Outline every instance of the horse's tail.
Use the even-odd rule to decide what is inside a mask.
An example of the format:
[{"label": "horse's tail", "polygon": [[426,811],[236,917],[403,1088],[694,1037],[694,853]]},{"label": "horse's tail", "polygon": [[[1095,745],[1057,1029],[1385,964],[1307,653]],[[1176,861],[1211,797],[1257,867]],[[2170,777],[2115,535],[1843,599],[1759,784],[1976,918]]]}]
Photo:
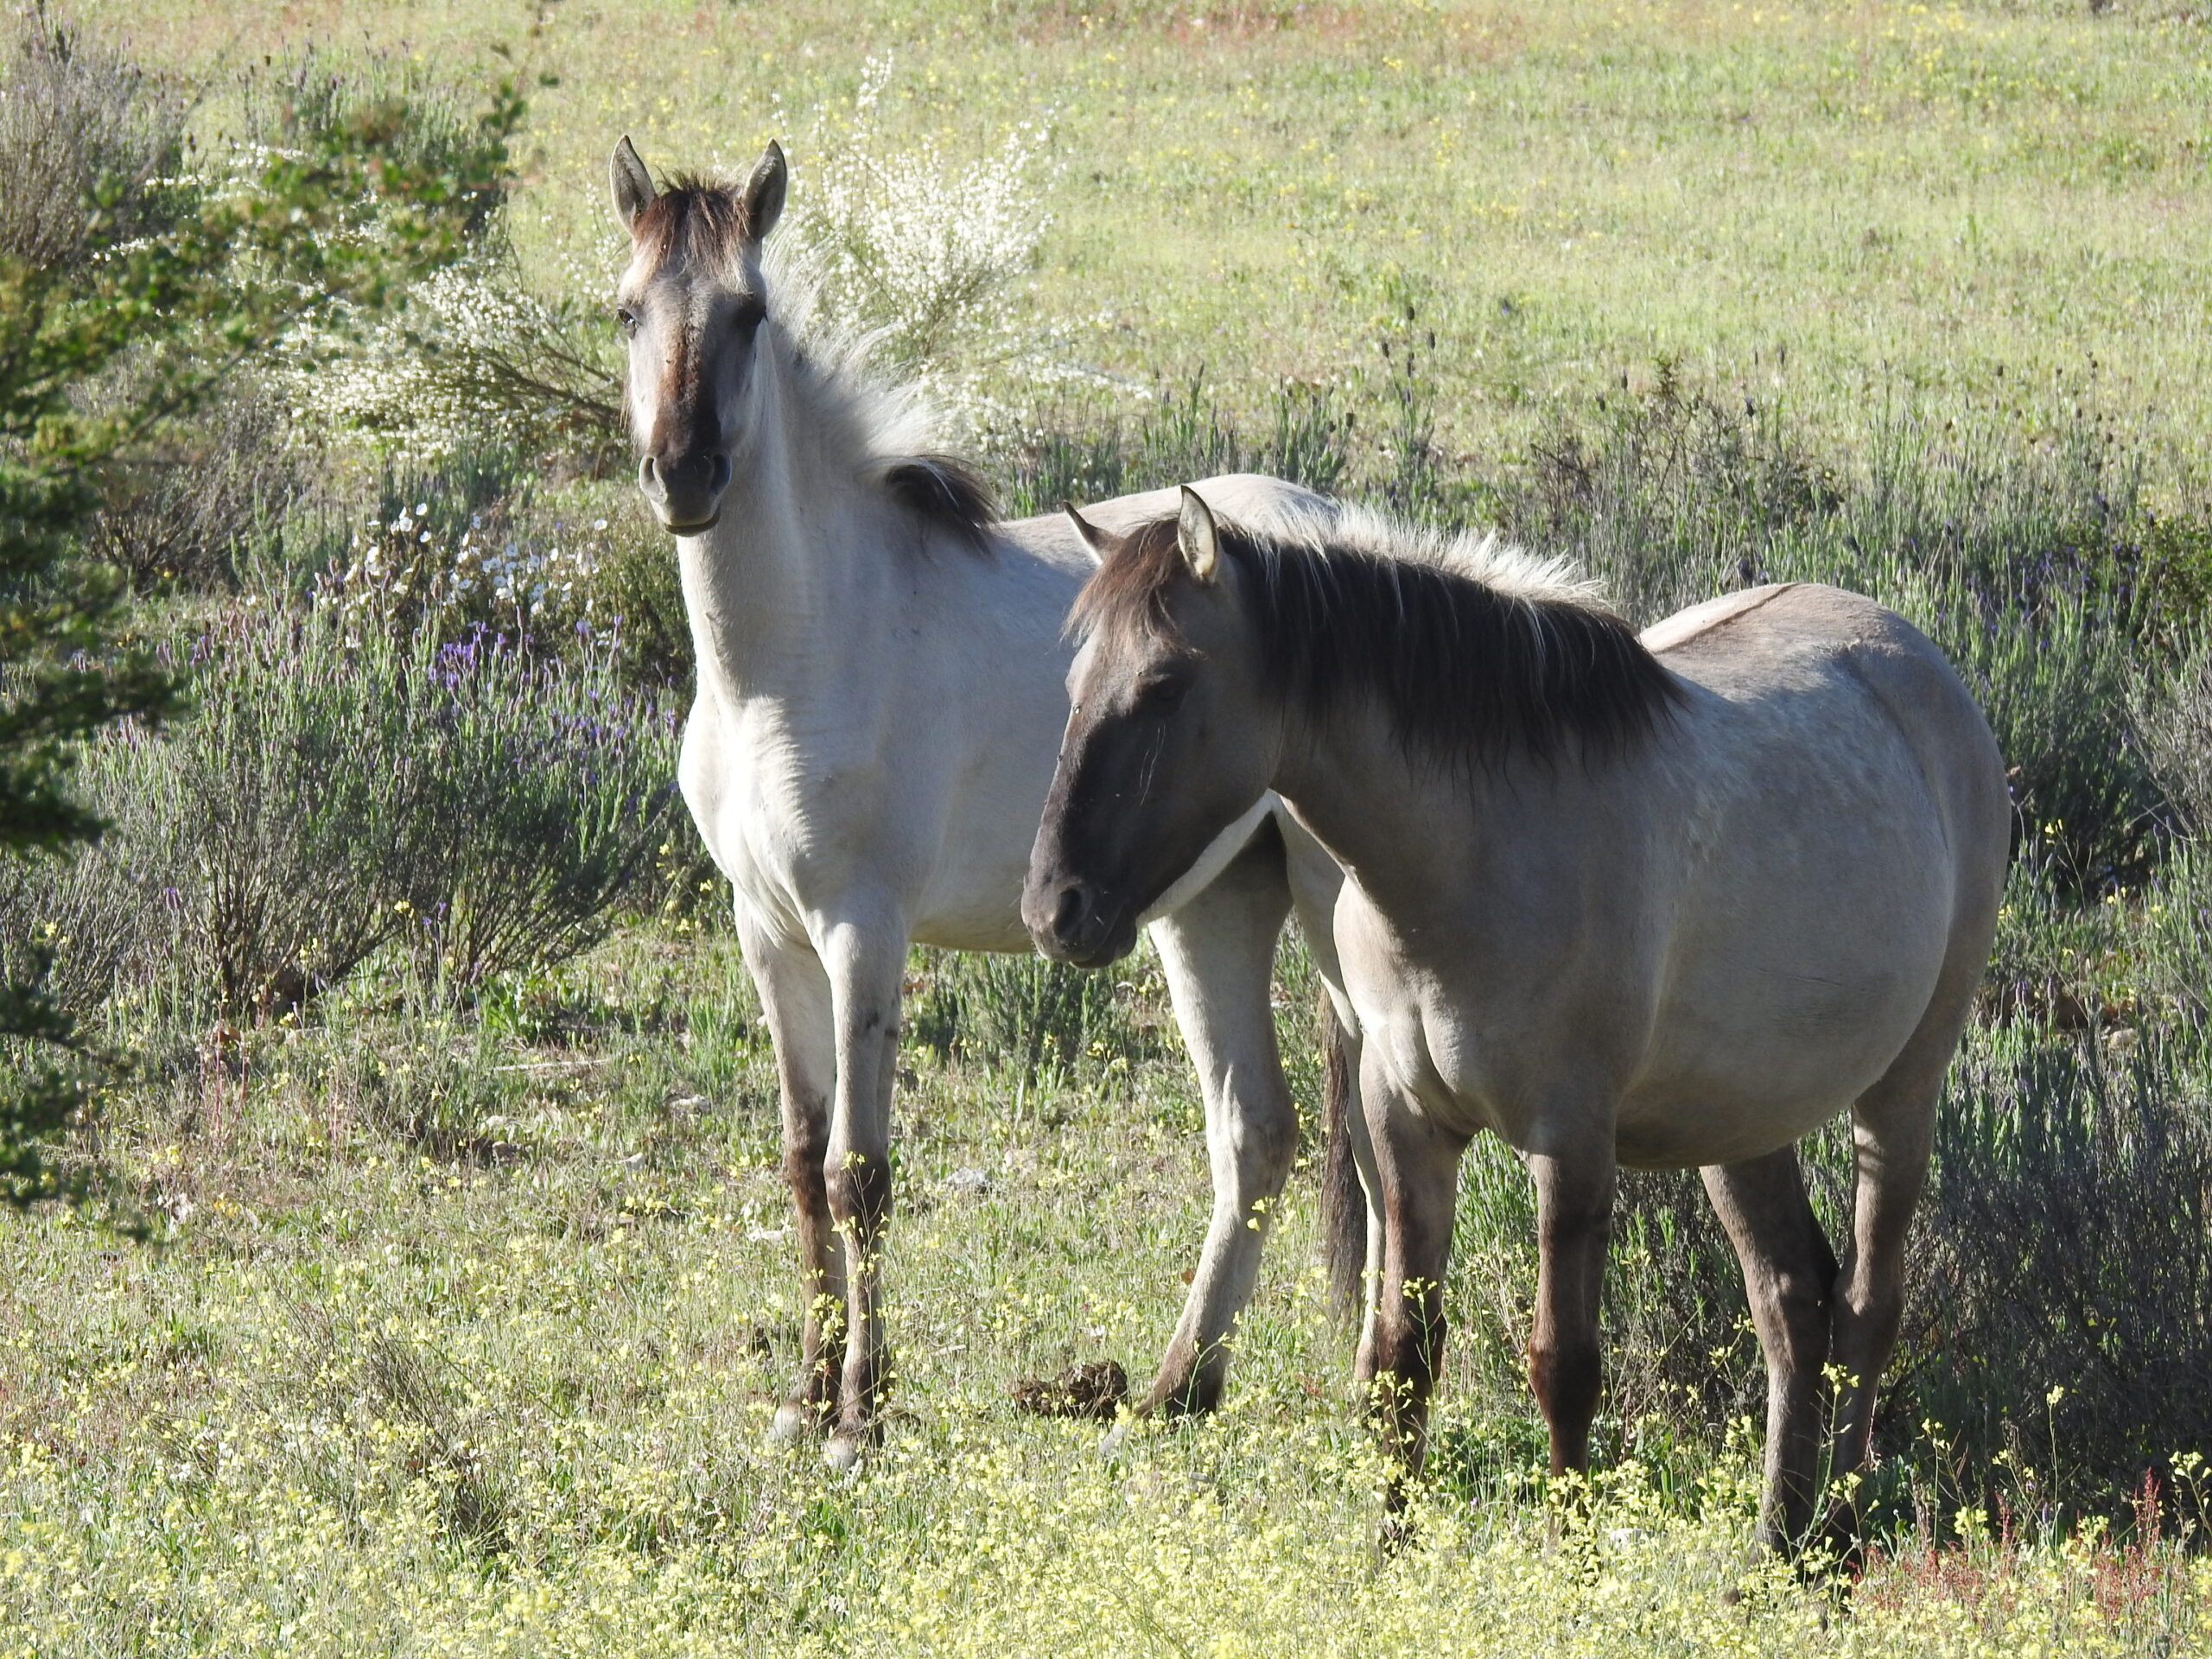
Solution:
[{"label": "horse's tail", "polygon": [[1368,1204],[1353,1154],[1348,1118],[1356,1096],[1344,1033],[1331,1000],[1323,995],[1326,1147],[1323,1177],[1323,1234],[1330,1306],[1341,1319],[1356,1320],[1363,1313],[1363,1280],[1366,1268]]}]

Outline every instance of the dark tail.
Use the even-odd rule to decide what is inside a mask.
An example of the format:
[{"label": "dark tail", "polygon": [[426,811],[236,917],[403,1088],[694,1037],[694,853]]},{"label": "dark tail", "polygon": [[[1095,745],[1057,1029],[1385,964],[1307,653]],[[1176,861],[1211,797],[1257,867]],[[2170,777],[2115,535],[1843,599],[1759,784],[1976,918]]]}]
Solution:
[{"label": "dark tail", "polygon": [[1340,1319],[1355,1322],[1363,1314],[1363,1279],[1366,1265],[1368,1205],[1352,1151],[1348,1116],[1357,1097],[1344,1035],[1331,1001],[1324,994],[1322,1015],[1325,1052],[1325,1107],[1327,1140],[1323,1179],[1323,1232],[1330,1306]]}]

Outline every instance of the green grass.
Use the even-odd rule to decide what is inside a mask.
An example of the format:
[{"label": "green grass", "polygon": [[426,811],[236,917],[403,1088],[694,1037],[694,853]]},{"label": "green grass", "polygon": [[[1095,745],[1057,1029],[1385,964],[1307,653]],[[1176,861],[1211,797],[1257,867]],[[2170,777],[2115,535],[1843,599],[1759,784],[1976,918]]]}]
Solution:
[{"label": "green grass", "polygon": [[[1074,1087],[1048,1071],[1014,1113],[1014,1076],[910,1051],[899,1110],[891,1308],[899,1384],[886,1452],[854,1482],[764,1437],[795,1359],[797,1314],[767,1046],[733,947],[716,935],[632,933],[554,976],[505,983],[466,1031],[395,1012],[382,982],[244,1039],[232,1070],[186,1055],[114,1107],[107,1149],[165,1218],[157,1246],[124,1245],[62,1211],[0,1229],[0,1651],[41,1655],[372,1652],[999,1654],[1889,1652],[2182,1651],[2212,1635],[2212,1576],[2170,1545],[2115,1550],[2096,1528],[1995,1537],[1969,1512],[1941,1555],[1911,1533],[1868,1573],[1848,1618],[1827,1592],[1742,1567],[1755,1481],[1748,1423],[1685,1465],[1628,1462],[1601,1478],[1589,1513],[1547,1511],[1530,1406],[1481,1385],[1498,1333],[1466,1322],[1437,1419],[1446,1477],[1424,1498],[1413,1551],[1376,1555],[1374,1454],[1344,1403],[1345,1340],[1323,1313],[1310,1172],[1296,1179],[1239,1345],[1227,1408],[1205,1425],[1144,1430],[1115,1461],[1096,1456],[1096,1427],[1020,1417],[1007,1401],[1014,1380],[1105,1353],[1141,1370],[1165,1337],[1203,1219],[1205,1173],[1195,1109],[1179,1065],[1153,1061]],[[393,1113],[377,1077],[412,1069],[442,1077],[454,1109],[436,1135]],[[1461,1272],[1526,1276],[1526,1237],[1484,1243]]]},{"label": "green grass", "polygon": [[1872,415],[1902,403],[1941,417],[1970,406],[2015,410],[2031,433],[2063,419],[2087,389],[2184,461],[2201,463],[2211,433],[2212,48],[2202,17],[2162,3],[1875,6],[1788,3],[1254,6],[1046,3],[739,6],[660,3],[522,5],[349,5],[339,15],[256,0],[222,8],[95,0],[79,9],[156,57],[235,71],[272,48],[375,42],[452,69],[504,42],[559,84],[538,90],[518,232],[549,282],[589,290],[611,248],[605,156],[626,130],[658,167],[744,166],[772,135],[790,146],[803,194],[811,154],[847,126],[862,58],[889,55],[898,66],[876,124],[890,142],[931,137],[954,157],[982,156],[1013,124],[1050,121],[1053,215],[1035,295],[1039,314],[1077,327],[1069,358],[1128,382],[1205,366],[1247,398],[1283,376],[1380,386],[1379,342],[1434,336],[1441,435],[1456,453],[1516,454],[1543,409],[1680,359],[1699,380],[1787,410],[1825,442],[1862,445]]},{"label": "green grass", "polygon": [[[155,1653],[2174,1653],[2212,1644],[2212,1584],[2196,1542],[2152,1524],[2205,1508],[2182,1411],[2145,1423],[2113,1358],[2212,1352],[2206,1299],[2184,1270],[2208,1116],[2206,861],[2173,836],[2122,714],[2204,616],[2212,34],[2165,6],[1178,7],[1042,5],[226,6],[84,4],[143,55],[213,73],[203,129],[236,126],[235,74],[300,45],[391,49],[455,75],[503,41],[543,73],[515,233],[538,281],[588,300],[612,257],[604,157],[624,130],[660,166],[744,165],[775,134],[798,168],[847,134],[863,59],[896,57],[878,141],[982,156],[1016,123],[1051,120],[1050,231],[1028,305],[1096,380],[1004,391],[1046,440],[995,461],[1025,504],[1178,471],[1237,425],[1238,449],[1584,553],[1643,613],[1758,575],[1840,576],[1912,612],[1957,655],[2005,733],[2028,818],[1988,1003],[1955,1080],[1953,1163],[1931,1190],[1877,1503],[1885,1546],[1853,1599],[1745,1572],[1760,1384],[1732,1267],[1688,1177],[1632,1183],[1608,1289],[1605,1473],[1587,1511],[1551,1506],[1518,1357],[1535,1266],[1525,1180],[1496,1146],[1469,1160],[1435,1461],[1413,1551],[1376,1554],[1376,1466],[1348,1403],[1349,1340],[1324,1314],[1310,1143],[1243,1325],[1225,1410],[1098,1459],[1094,1429],[1016,1414],[1014,1382],[1108,1356],[1142,1382],[1172,1326],[1208,1206],[1201,1111],[1147,966],[1081,985],[1030,963],[917,956],[898,1102],[889,1311],[899,1386],[885,1453],[852,1483],[762,1434],[797,1363],[797,1284],[767,1040],[733,944],[709,924],[632,928],[586,957],[435,1007],[389,958],[290,1017],[226,1033],[123,998],[96,1035],[128,1057],[86,1139],[159,1223],[150,1247],[54,1211],[0,1225],[0,1655]],[[1286,1060],[1309,1122],[1318,1088],[1309,968],[1285,957]],[[2128,1508],[2139,1457],[2168,1461],[2156,1511]],[[1433,406],[1440,454],[1413,457],[1392,431]],[[1834,1135],[1811,1148],[1816,1202],[1836,1216]],[[2078,1250],[2037,1198],[2063,1190]],[[1159,378],[1179,393],[1137,410],[1126,390]]]}]

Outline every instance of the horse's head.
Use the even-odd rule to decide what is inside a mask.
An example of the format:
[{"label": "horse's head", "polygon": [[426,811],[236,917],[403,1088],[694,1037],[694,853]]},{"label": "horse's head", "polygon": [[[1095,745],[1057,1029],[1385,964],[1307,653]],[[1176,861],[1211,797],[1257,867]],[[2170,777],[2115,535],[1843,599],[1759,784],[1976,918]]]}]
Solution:
[{"label": "horse's head", "polygon": [[1068,512],[1101,563],[1077,601],[1071,623],[1083,639],[1068,677],[1071,709],[1024,887],[1021,915],[1039,950],[1053,958],[1099,967],[1132,949],[1141,917],[1269,786],[1282,741],[1282,708],[1267,691],[1255,633],[1238,602],[1242,574],[1210,512],[1194,492],[1184,489],[1180,512],[1116,539]]},{"label": "horse's head", "polygon": [[745,413],[766,303],[760,259],[761,241],[772,228],[784,205],[787,176],[784,155],[772,141],[743,187],[680,179],[659,192],[626,137],[613,151],[611,168],[614,207],[632,242],[632,257],[617,288],[617,316],[628,344],[624,402],[639,455],[639,485],[664,526],[677,535],[699,533],[715,523],[732,474],[732,454],[749,435]]}]

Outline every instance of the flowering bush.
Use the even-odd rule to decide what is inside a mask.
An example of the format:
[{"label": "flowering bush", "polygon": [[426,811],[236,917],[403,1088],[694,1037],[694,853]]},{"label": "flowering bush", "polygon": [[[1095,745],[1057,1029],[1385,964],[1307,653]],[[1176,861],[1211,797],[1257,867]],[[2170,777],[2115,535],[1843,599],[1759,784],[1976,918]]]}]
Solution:
[{"label": "flowering bush", "polygon": [[518,638],[573,633],[588,639],[594,620],[594,582],[611,521],[601,517],[563,537],[564,523],[556,518],[542,534],[515,524],[512,503],[503,502],[470,516],[456,535],[431,521],[431,504],[425,499],[389,519],[372,511],[351,537],[342,560],[317,575],[314,601],[353,626],[383,630],[423,626],[448,639],[471,626],[501,628]]},{"label": "flowering bush", "polygon": [[480,236],[467,256],[413,288],[406,309],[365,329],[350,316],[296,339],[276,382],[310,433],[333,429],[356,434],[396,462],[421,464],[444,461],[466,448],[502,443],[543,455],[564,454],[588,471],[602,467],[621,449],[619,362],[611,336],[572,301],[548,298],[528,283],[504,234],[494,226]]},{"label": "flowering bush", "polygon": [[886,152],[875,122],[893,73],[889,59],[870,59],[864,67],[849,128],[834,138],[823,135],[810,175],[802,158],[798,191],[784,228],[768,244],[772,283],[783,315],[801,334],[827,333],[860,340],[878,366],[918,386],[942,413],[975,435],[1006,419],[1007,411],[988,389],[1016,366],[1029,385],[1059,378],[1050,348],[1055,337],[1023,315],[1013,290],[1031,268],[1052,218],[1045,205],[1051,117],[1014,127],[993,157],[959,165],[930,143],[904,152]]}]

